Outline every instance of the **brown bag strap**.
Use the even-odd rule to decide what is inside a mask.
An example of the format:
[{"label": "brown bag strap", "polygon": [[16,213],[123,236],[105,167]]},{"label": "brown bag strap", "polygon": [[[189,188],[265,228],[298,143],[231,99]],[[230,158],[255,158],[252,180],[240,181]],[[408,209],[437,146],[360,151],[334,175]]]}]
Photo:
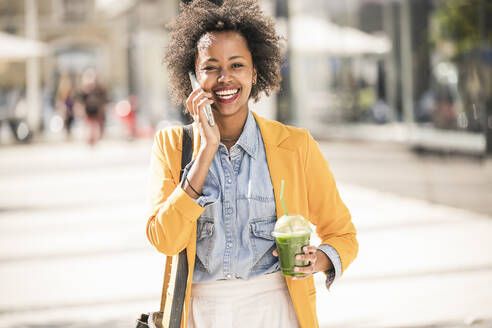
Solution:
[{"label": "brown bag strap", "polygon": [[[160,309],[163,314],[163,328],[179,328],[181,324],[181,320],[184,304],[185,295],[188,277],[188,265],[186,248],[178,254],[173,256],[167,256],[166,261]],[[180,179],[181,182],[184,169],[192,160],[193,148],[193,128],[191,124],[183,126],[182,153]]]}]

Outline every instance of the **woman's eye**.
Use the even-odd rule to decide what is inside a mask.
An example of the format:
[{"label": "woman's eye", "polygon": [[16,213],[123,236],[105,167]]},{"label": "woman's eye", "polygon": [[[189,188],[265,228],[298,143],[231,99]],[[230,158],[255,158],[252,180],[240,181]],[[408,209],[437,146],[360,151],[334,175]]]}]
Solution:
[{"label": "woman's eye", "polygon": [[236,63],[232,64],[232,67],[235,68],[239,68],[245,66],[243,64],[239,63]]},{"label": "woman's eye", "polygon": [[214,70],[216,68],[212,66],[207,66],[203,68],[203,70],[210,71],[210,70]]}]

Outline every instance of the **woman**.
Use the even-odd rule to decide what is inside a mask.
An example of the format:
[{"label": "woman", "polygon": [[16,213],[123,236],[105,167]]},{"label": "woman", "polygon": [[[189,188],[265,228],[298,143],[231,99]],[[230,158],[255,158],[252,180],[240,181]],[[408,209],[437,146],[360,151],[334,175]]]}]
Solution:
[{"label": "woman", "polygon": [[[147,227],[148,240],[162,253],[173,255],[186,248],[189,262],[189,283],[186,293],[182,327],[317,327],[315,292],[312,273],[326,272],[328,286],[343,272],[356,256],[358,246],[349,211],[340,199],[332,174],[316,143],[306,130],[287,126],[260,117],[248,109],[248,99],[257,100],[261,92],[268,93],[279,88],[281,60],[279,42],[272,21],[264,16],[254,0],[229,0],[217,5],[205,0],[198,0],[182,6],[180,14],[171,25],[171,37],[165,58],[170,76],[171,92],[176,103],[183,102],[194,119],[194,159],[186,168],[180,182],[181,144],[182,129],[178,127],[158,131],[154,140],[151,163],[151,196],[152,208]],[[295,268],[307,276],[299,278],[284,278],[281,274],[272,232],[277,218],[284,214],[280,202],[280,182],[286,180],[285,202],[289,212],[300,214],[314,224],[323,244],[318,247],[306,246],[300,259],[311,262],[309,266]],[[211,105],[216,124],[210,127],[203,112],[206,105]],[[188,70],[195,73],[201,89],[192,90],[188,77]]]},{"label": "woman", "polygon": [[89,68],[82,73],[81,90],[79,97],[84,108],[88,130],[88,142],[90,146],[94,146],[96,142],[103,138],[105,121],[106,121],[105,107],[107,102],[107,96],[106,91],[99,81],[97,73],[94,68]]}]

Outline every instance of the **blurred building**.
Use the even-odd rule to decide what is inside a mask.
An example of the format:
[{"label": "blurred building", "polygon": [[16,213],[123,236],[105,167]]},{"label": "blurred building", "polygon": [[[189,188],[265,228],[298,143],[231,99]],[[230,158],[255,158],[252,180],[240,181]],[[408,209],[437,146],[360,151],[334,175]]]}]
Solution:
[{"label": "blurred building", "polygon": [[[30,111],[39,111],[37,124],[43,124],[53,111],[53,100],[59,78],[63,74],[69,74],[75,81],[79,80],[82,72],[88,68],[96,68],[101,81],[108,87],[110,98],[115,102],[136,94],[138,101],[141,120],[154,123],[164,117],[175,117],[179,116],[170,104],[166,90],[167,81],[162,59],[167,33],[164,26],[177,13],[178,1],[152,0],[139,1],[133,0],[36,0],[16,1],[0,0],[0,30],[16,35],[29,37],[27,30],[29,24],[36,26],[36,38],[43,41],[49,48],[49,52],[38,61],[41,90],[38,97],[40,106]],[[0,89],[24,88],[27,84],[27,65],[25,61],[10,61],[2,63],[0,58]],[[33,18],[28,16],[29,10],[36,12]]]},{"label": "blurred building", "polygon": [[418,147],[483,154],[487,150],[492,154],[492,24],[485,18],[492,14],[492,2],[484,0],[357,0],[337,1],[308,0],[304,1],[278,1],[289,5],[290,75],[295,113],[290,115],[292,120],[309,127],[319,135],[352,137],[404,141]]},{"label": "blurred building", "polygon": [[[416,146],[479,153],[492,152],[492,25],[486,18],[492,14],[492,2],[485,0],[357,0],[336,1],[314,0],[261,0],[260,4],[267,13],[276,17],[278,31],[288,39],[286,50],[287,64],[282,70],[284,76],[283,89],[277,96],[262,100],[253,107],[265,115],[288,123],[306,126],[320,137],[354,137],[407,142]],[[179,0],[32,0],[16,1],[0,0],[0,31],[43,41],[50,49],[43,58],[23,61],[0,62],[0,88],[4,90],[39,85],[41,92],[30,92],[30,111],[36,113],[41,124],[53,111],[53,93],[60,75],[68,73],[77,78],[86,67],[96,68],[108,88],[111,99],[116,102],[134,95],[138,100],[138,119],[141,124],[156,125],[160,120],[179,120],[179,110],[171,104],[167,91],[167,77],[162,57],[168,34],[165,25],[178,12]]]}]

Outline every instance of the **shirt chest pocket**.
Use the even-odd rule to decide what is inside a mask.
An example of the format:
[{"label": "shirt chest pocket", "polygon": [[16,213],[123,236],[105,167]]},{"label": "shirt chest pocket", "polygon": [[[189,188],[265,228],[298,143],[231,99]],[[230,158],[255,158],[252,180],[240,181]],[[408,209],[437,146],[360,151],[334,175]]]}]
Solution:
[{"label": "shirt chest pocket", "polygon": [[243,193],[239,192],[238,203],[238,213],[246,213],[250,221],[263,218],[276,217],[276,210],[274,193],[270,183],[263,184],[259,184],[254,186],[250,186],[248,190]]},{"label": "shirt chest pocket", "polygon": [[197,227],[197,241],[201,241],[205,239],[209,239],[213,234],[214,230],[214,224],[213,219],[209,218],[206,218],[198,220]]},{"label": "shirt chest pocket", "polygon": [[249,224],[250,226],[250,242],[252,255],[252,271],[260,271],[273,267],[277,262],[277,258],[273,256],[272,252],[275,247],[275,239],[271,234],[274,228],[276,221],[276,217],[272,216],[267,217],[257,218],[251,220]]},{"label": "shirt chest pocket", "polygon": [[214,241],[214,233],[215,227],[213,218],[202,217],[197,220],[197,243],[196,252],[197,259],[195,265],[196,269],[203,271],[209,271],[209,266],[211,259],[212,250]]},{"label": "shirt chest pocket", "polygon": [[[244,202],[240,202],[241,205],[244,204],[245,208],[240,210],[244,213],[248,213],[249,237],[249,243],[251,258],[251,271],[255,272],[268,270],[274,267],[278,263],[278,259],[273,256],[272,252],[275,247],[275,242],[274,238],[271,234],[274,228],[276,221],[276,211],[274,193],[270,183],[262,183],[250,187],[246,195],[244,195]],[[269,179],[265,181],[269,182]]]},{"label": "shirt chest pocket", "polygon": [[252,233],[255,237],[267,240],[272,240],[273,242],[274,238],[271,233],[274,229],[275,224],[276,222],[276,218],[272,216],[270,217],[253,219],[250,224],[250,229]]}]

